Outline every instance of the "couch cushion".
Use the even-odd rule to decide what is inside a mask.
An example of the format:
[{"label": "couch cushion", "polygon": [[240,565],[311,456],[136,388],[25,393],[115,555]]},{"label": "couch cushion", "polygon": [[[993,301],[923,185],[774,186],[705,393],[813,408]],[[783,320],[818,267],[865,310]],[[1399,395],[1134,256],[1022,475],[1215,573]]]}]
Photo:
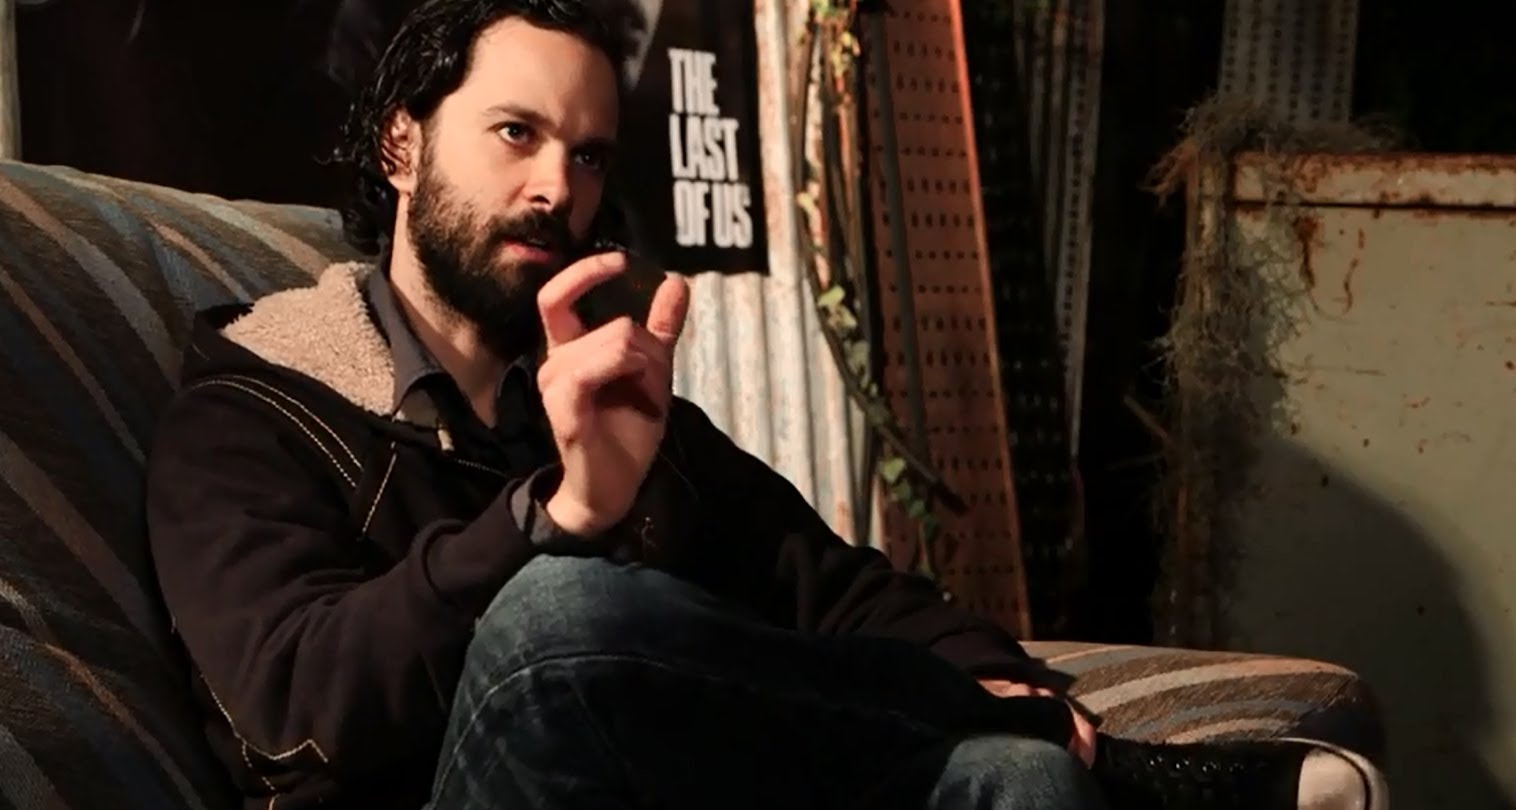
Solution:
[{"label": "couch cushion", "polygon": [[238,203],[60,169],[0,162],[0,533],[0,775],[0,806],[35,807],[216,808],[229,802],[221,772],[209,757],[185,690],[181,656],[166,630],[143,538],[141,509],[144,459],[159,412],[171,394],[193,310],[306,282],[329,261],[356,258],[344,244],[334,213],[317,209]]},{"label": "couch cushion", "polygon": [[1051,668],[1074,677],[1073,695],[1103,719],[1102,730],[1114,735],[1151,741],[1186,742],[1299,735],[1333,742],[1377,759],[1383,755],[1384,737],[1376,702],[1366,684],[1353,672],[1338,666],[1314,660],[1240,653],[1077,643],[1033,642],[1026,645],[1031,654],[1045,660]]}]

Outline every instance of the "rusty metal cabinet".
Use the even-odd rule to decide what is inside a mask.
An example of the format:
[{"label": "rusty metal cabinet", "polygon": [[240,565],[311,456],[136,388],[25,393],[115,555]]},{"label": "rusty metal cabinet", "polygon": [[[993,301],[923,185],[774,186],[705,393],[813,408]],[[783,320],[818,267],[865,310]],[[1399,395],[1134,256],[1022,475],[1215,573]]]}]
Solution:
[{"label": "rusty metal cabinet", "polygon": [[1504,807],[1516,802],[1516,371],[1516,159],[1455,156],[1387,155],[1301,158],[1284,171],[1255,156],[1242,159],[1231,179],[1231,221],[1243,235],[1264,239],[1279,223],[1280,209],[1262,203],[1282,187],[1300,205],[1286,213],[1296,245],[1259,270],[1296,294],[1281,297],[1272,307],[1290,326],[1273,345],[1274,373],[1258,376],[1252,389],[1272,415],[1256,442],[1246,491],[1227,537],[1230,574],[1218,608],[1230,647],[1320,657],[1353,667],[1366,677],[1383,702],[1397,803],[1407,807]]}]

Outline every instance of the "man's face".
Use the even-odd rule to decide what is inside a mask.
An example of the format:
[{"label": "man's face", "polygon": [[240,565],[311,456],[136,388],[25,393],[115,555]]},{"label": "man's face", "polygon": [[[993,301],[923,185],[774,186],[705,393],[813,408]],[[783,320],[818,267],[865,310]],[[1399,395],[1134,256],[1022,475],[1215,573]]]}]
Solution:
[{"label": "man's face", "polygon": [[412,245],[438,302],[476,325],[485,341],[499,353],[519,350],[537,324],[533,306],[538,288],[581,249],[601,202],[607,165],[617,129],[618,99],[616,71],[603,53],[570,34],[538,28],[513,17],[487,28],[476,42],[470,69],[461,86],[445,99],[420,132],[421,147],[408,203],[401,203]]}]

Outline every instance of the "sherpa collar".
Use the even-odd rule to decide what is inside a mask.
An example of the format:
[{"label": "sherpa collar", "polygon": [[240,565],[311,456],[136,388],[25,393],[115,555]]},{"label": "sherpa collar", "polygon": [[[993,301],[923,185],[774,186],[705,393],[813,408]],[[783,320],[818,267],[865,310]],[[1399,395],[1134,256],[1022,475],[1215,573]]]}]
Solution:
[{"label": "sherpa collar", "polygon": [[374,266],[363,262],[334,264],[321,273],[315,285],[285,290],[265,296],[252,305],[250,311],[223,329],[224,336],[270,363],[291,369],[321,382],[352,403],[377,415],[391,416],[395,374],[389,346],[373,322],[363,294],[363,286]]}]

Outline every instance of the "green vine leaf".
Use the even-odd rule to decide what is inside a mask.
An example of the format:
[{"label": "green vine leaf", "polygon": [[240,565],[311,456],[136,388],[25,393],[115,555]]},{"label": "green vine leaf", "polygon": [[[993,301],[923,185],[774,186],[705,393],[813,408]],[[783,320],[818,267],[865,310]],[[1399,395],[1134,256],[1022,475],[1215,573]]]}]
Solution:
[{"label": "green vine leaf", "polygon": [[[908,441],[872,374],[873,348],[861,324],[873,312],[861,312],[851,299],[851,288],[864,283],[869,246],[860,243],[865,230],[867,194],[844,152],[859,147],[863,135],[853,86],[859,78],[857,61],[863,47],[854,31],[859,12],[859,0],[812,0],[810,17],[799,41],[799,51],[808,57],[798,64],[794,103],[799,114],[790,119],[792,153],[806,156],[796,165],[794,202],[803,219],[804,272],[826,343],[849,397],[863,414],[873,437],[884,444],[874,471],[883,492],[908,519],[917,523],[920,554],[915,565],[926,576],[934,576],[931,543],[941,527],[933,506],[939,503],[960,511],[967,507]],[[811,149],[812,107],[821,109],[824,133],[820,150]],[[844,277],[833,276],[833,267],[846,272]]]},{"label": "green vine leaf", "polygon": [[[860,341],[850,344],[847,348],[847,362],[850,369],[861,376],[867,374],[871,354],[869,343]],[[870,381],[869,386],[874,385]]]},{"label": "green vine leaf", "polygon": [[840,333],[849,333],[856,329],[858,325],[857,319],[850,310],[844,307],[838,307],[831,312],[829,320],[833,328]]}]

